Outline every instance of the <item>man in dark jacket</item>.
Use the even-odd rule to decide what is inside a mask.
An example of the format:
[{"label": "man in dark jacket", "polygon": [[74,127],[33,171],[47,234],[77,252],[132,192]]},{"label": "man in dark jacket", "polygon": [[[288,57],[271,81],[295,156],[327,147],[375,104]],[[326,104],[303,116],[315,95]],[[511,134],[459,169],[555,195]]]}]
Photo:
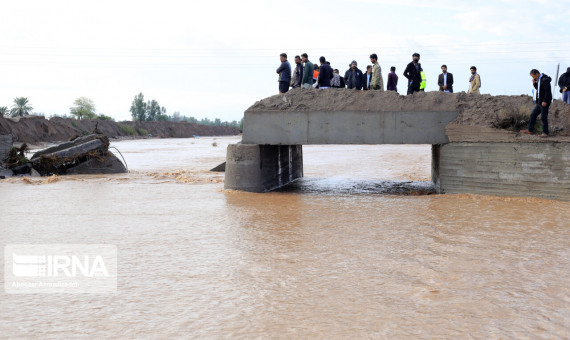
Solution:
[{"label": "man in dark jacket", "polygon": [[301,56],[304,64],[303,75],[301,83],[302,88],[307,89],[311,89],[313,84],[313,77],[314,67],[313,63],[309,61],[308,56],[305,52]]},{"label": "man in dark jacket", "polygon": [[281,64],[276,72],[279,74],[279,90],[281,94],[288,92],[291,79],[291,66],[287,59],[287,53],[281,53],[280,56]]},{"label": "man in dark jacket", "polygon": [[396,73],[395,74],[396,69],[393,65],[391,68],[391,72],[388,74],[387,85],[387,90],[390,91],[396,91],[397,93],[397,89],[398,77]]},{"label": "man in dark jacket", "polygon": [[403,74],[408,80],[408,89],[407,93],[408,95],[419,91],[422,80],[421,75],[421,65],[419,62],[420,57],[419,53],[413,53],[413,61],[408,64]]},{"label": "man in dark jacket", "polygon": [[331,67],[326,62],[326,58],[322,55],[319,60],[321,65],[319,69],[318,82],[319,89],[325,89],[330,88],[331,84],[331,80],[333,77],[333,71]]},{"label": "man in dark jacket", "polygon": [[442,74],[440,74],[438,79],[439,91],[453,93],[453,74],[447,72],[447,68],[446,64],[441,66]]},{"label": "man in dark jacket", "polygon": [[295,58],[296,67],[294,72],[293,75],[290,86],[293,88],[297,88],[302,86],[301,85],[303,74],[303,65],[301,59],[301,57],[297,55]]},{"label": "man in dark jacket", "polygon": [[559,79],[558,84],[560,88],[560,92],[562,93],[562,98],[565,103],[570,104],[570,67],[567,67],[567,72],[562,74]]},{"label": "man in dark jacket", "polygon": [[351,68],[346,72],[345,77],[347,88],[351,89],[362,90],[365,79],[363,74],[362,71],[357,68],[357,63],[354,59],[351,64]]},{"label": "man in dark jacket", "polygon": [[533,80],[533,85],[536,90],[536,105],[531,114],[529,126],[528,130],[521,130],[520,133],[532,134],[534,130],[534,126],[538,115],[541,114],[542,128],[543,132],[539,137],[548,137],[549,130],[548,125],[548,110],[552,101],[551,82],[551,78],[545,74],[541,74],[537,69],[531,69],[530,74]]}]

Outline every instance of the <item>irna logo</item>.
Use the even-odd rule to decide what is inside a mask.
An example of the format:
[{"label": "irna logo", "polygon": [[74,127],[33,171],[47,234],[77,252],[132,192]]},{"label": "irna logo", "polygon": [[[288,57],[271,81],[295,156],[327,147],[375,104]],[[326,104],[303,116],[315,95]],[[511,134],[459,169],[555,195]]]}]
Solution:
[{"label": "irna logo", "polygon": [[76,277],[80,276],[87,277],[107,277],[109,274],[102,256],[96,255],[97,256],[56,255],[39,256],[33,255],[18,255],[12,252],[13,264],[13,273],[15,277]]}]

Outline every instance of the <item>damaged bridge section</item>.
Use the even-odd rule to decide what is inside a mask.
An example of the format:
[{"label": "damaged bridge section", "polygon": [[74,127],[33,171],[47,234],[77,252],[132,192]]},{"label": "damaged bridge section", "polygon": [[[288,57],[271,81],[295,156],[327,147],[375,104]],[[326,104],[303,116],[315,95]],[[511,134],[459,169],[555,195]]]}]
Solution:
[{"label": "damaged bridge section", "polygon": [[87,136],[77,138],[73,140],[35,153],[30,160],[31,166],[42,175],[61,174],[99,174],[122,173],[127,172],[125,167],[121,161],[109,151],[109,140],[107,136],[102,134],[92,134]]},{"label": "damaged bridge section", "polygon": [[104,174],[123,173],[127,172],[126,166],[109,150],[109,140],[106,135],[98,133],[77,138],[37,152],[28,161],[26,154],[28,147],[25,143],[18,147],[12,146],[12,139],[10,135],[0,136],[0,176],[5,177],[16,175],[26,175],[35,173],[42,176],[57,175],[86,174]]},{"label": "damaged bridge section", "polygon": [[444,111],[440,112],[361,112],[357,111],[325,112],[303,112],[256,111],[245,113],[242,143],[231,145],[227,149],[225,184],[225,188],[254,192],[266,192],[283,186],[303,176],[303,166],[302,145],[313,144],[428,144],[437,145],[450,142],[445,133],[445,126],[457,117],[457,112]]},{"label": "damaged bridge section", "polygon": [[[558,101],[552,103],[549,119],[554,136],[544,139],[534,136],[521,136],[518,132],[534,105],[530,96],[500,96],[457,94],[433,92],[402,96],[392,91],[358,91],[342,89],[312,90],[295,89],[284,95],[277,95],[258,101],[245,112],[242,143],[228,146],[227,153],[225,188],[256,192],[273,190],[303,176],[302,165],[302,145],[323,144],[432,144],[432,179],[437,193],[468,193],[505,196],[527,196],[566,200],[570,200],[570,106]],[[516,120],[516,129],[506,130],[501,122]]]}]

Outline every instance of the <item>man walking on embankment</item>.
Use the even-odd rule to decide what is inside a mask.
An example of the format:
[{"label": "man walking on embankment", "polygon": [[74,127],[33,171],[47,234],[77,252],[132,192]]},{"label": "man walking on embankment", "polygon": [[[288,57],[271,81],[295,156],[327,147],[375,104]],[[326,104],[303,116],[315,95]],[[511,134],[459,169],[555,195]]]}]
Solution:
[{"label": "man walking on embankment", "polygon": [[528,130],[522,130],[519,132],[526,134],[532,134],[534,130],[534,126],[538,115],[541,114],[542,128],[542,133],[539,137],[548,137],[549,130],[548,123],[548,110],[552,101],[551,82],[551,78],[545,74],[541,74],[537,69],[531,69],[530,74],[533,80],[533,85],[536,90],[536,105],[531,114],[529,126]]}]

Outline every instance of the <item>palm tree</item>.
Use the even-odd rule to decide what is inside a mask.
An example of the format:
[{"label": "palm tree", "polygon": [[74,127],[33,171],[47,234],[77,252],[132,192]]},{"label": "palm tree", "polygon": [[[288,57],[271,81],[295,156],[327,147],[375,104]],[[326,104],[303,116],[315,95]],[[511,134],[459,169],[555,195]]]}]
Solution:
[{"label": "palm tree", "polygon": [[7,107],[6,106],[2,106],[1,108],[0,106],[0,117],[2,117],[8,114],[8,112],[9,112]]},{"label": "palm tree", "polygon": [[28,98],[24,97],[18,97],[14,99],[14,104],[10,112],[13,118],[14,117],[19,116],[21,117],[25,115],[29,115],[30,113],[33,109],[33,107],[29,106],[29,103]]}]

